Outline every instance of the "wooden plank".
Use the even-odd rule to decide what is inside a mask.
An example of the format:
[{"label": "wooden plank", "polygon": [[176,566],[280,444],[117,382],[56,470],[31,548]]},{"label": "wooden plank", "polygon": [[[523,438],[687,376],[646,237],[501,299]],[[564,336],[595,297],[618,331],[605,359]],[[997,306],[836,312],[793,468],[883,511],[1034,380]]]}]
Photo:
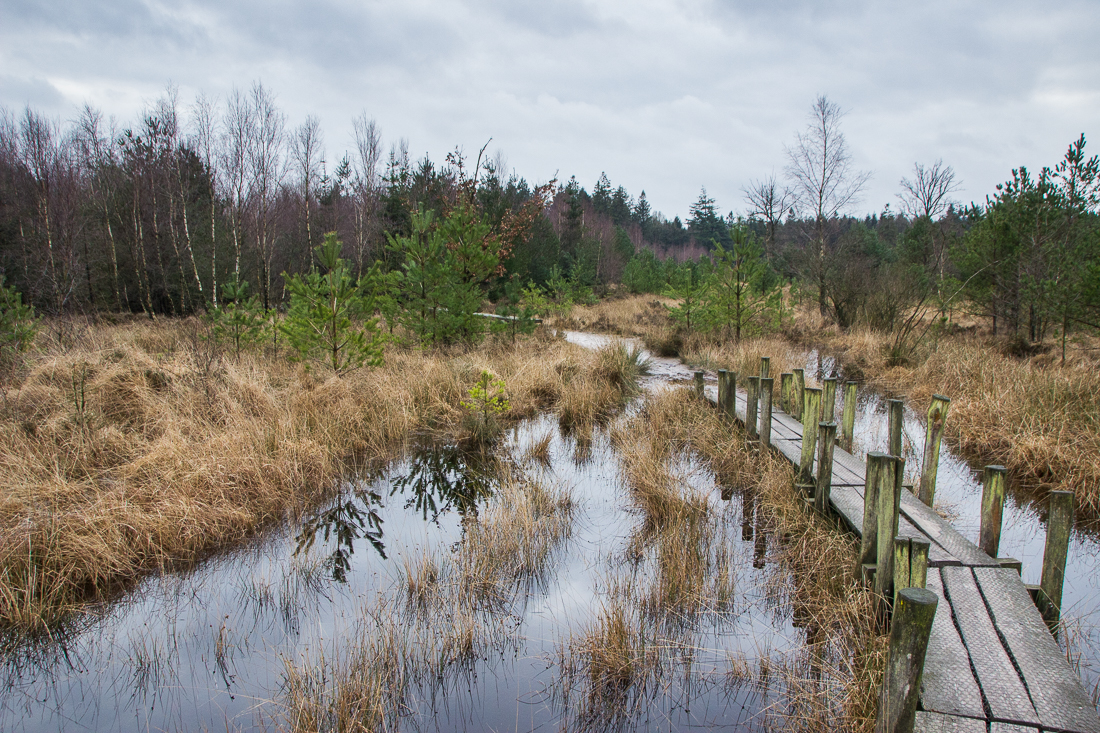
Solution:
[{"label": "wooden plank", "polygon": [[[899,515],[898,536],[928,540],[930,544],[929,549],[929,567],[935,567],[954,566],[964,564],[957,558],[940,545],[933,539],[929,537],[907,519],[904,515]],[[860,517],[862,517],[862,499],[865,486],[861,485],[854,488],[860,498]]]},{"label": "wooden plank", "polygon": [[975,568],[974,573],[990,610],[991,616],[1021,674],[1039,718],[1041,728],[1078,733],[1100,733],[1100,718],[1057,643],[1050,633],[1017,573],[1013,569]]},{"label": "wooden plank", "polygon": [[1000,722],[993,722],[990,726],[990,733],[1039,733],[1039,729],[1034,727],[1011,724]]},{"label": "wooden plank", "polygon": [[914,733],[986,733],[986,724],[984,720],[947,715],[934,712],[917,711],[914,726]]},{"label": "wooden plank", "polygon": [[789,440],[773,440],[773,446],[796,467],[801,459],[801,442]]},{"label": "wooden plank", "polygon": [[1005,722],[1037,726],[1039,720],[1027,691],[1004,647],[990,617],[970,567],[947,567],[940,570],[944,587],[963,641],[969,654],[976,677],[993,719]]},{"label": "wooden plank", "polygon": [[924,710],[953,715],[985,719],[985,713],[980,690],[971,669],[970,658],[956,628],[951,605],[946,601],[940,569],[929,567],[926,587],[942,599],[934,619],[927,650],[921,688],[921,704]]},{"label": "wooden plank", "polygon": [[834,510],[854,534],[862,537],[863,501],[853,488],[845,486],[832,486],[830,493],[830,504]]},{"label": "wooden plank", "polygon": [[901,513],[921,531],[964,565],[973,566],[998,566],[997,561],[987,555],[967,540],[947,522],[908,491],[903,491],[901,497]]}]

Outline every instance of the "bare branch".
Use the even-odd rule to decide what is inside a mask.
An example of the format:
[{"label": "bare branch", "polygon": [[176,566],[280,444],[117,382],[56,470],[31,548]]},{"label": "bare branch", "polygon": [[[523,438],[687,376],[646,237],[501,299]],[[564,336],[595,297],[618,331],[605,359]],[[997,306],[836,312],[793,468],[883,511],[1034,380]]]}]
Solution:
[{"label": "bare branch", "polygon": [[955,174],[951,166],[944,166],[941,158],[927,168],[919,163],[914,163],[914,179],[902,178],[900,182],[903,191],[897,195],[901,202],[902,211],[908,218],[917,218],[924,216],[934,220],[944,212],[954,201],[950,198],[951,194],[958,190],[961,182],[955,180]]}]

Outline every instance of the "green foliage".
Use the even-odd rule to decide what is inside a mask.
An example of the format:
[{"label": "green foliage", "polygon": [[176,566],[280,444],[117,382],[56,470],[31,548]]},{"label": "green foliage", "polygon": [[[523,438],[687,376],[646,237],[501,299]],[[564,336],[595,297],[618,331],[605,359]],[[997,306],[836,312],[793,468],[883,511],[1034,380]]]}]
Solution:
[{"label": "green foliage", "polygon": [[324,272],[315,267],[306,275],[284,276],[291,295],[287,316],[282,326],[294,360],[317,360],[328,364],[338,375],[363,366],[381,365],[383,337],[379,332],[373,297],[378,268],[373,269],[358,281],[353,278],[347,263],[340,256],[342,245],[334,232],[326,234],[323,244],[316,248],[317,258]]},{"label": "green foliage", "polygon": [[676,306],[668,306],[671,318],[689,331],[699,329],[705,316],[705,300],[710,284],[707,270],[708,264],[704,259],[697,263],[691,263],[675,272],[663,294],[681,302]]},{"label": "green foliage", "polygon": [[3,284],[3,276],[0,274],[0,360],[8,361],[17,353],[25,351],[33,341],[37,331],[38,321],[32,306],[23,303],[21,294],[14,289]]},{"label": "green foliage", "polygon": [[211,326],[215,340],[232,344],[236,358],[239,359],[241,351],[265,339],[269,325],[268,317],[256,295],[248,296],[248,281],[242,281],[239,285],[227,284],[222,287],[222,302],[219,307],[210,310],[206,317]]},{"label": "green foliage", "polygon": [[527,290],[516,280],[509,280],[505,286],[505,299],[497,305],[496,314],[503,316],[508,320],[492,319],[491,328],[495,333],[507,333],[514,344],[517,334],[528,334],[533,332],[538,325],[535,320],[537,313],[535,305],[525,298]]},{"label": "green foliage", "polygon": [[505,396],[505,382],[487,370],[482,370],[477,381],[468,391],[468,399],[462,401],[461,405],[467,410],[474,424],[473,436],[480,441],[487,442],[499,434],[498,416],[510,409],[510,405]]},{"label": "green foliage", "polygon": [[641,250],[633,255],[627,263],[622,278],[622,284],[633,294],[649,293],[659,293],[664,287],[665,281],[661,264],[651,250]]},{"label": "green foliage", "polygon": [[471,206],[461,204],[437,225],[434,213],[421,207],[413,216],[409,236],[389,237],[388,247],[401,265],[390,273],[387,280],[389,298],[385,304],[392,309],[393,318],[425,344],[476,343],[483,335],[487,324],[476,314],[484,301],[489,281],[498,271],[501,248],[499,240]]},{"label": "green foliage", "polygon": [[735,226],[730,229],[730,249],[726,249],[719,243],[715,243],[712,268],[702,298],[703,315],[700,326],[705,330],[712,330],[738,341],[744,336],[777,328],[776,313],[781,304],[781,293],[764,260],[763,250],[752,233],[745,226]]}]

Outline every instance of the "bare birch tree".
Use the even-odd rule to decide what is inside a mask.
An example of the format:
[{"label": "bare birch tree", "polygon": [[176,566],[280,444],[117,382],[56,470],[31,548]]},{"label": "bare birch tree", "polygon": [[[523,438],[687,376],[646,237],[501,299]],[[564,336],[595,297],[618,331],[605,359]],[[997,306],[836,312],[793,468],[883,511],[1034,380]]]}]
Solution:
[{"label": "bare birch tree", "polygon": [[306,237],[306,249],[304,261],[313,264],[315,260],[312,232],[312,213],[323,157],[323,139],[318,119],[312,115],[307,117],[304,123],[294,130],[291,140],[291,155],[294,161],[301,198],[301,215],[304,225]]},{"label": "bare birch tree", "polygon": [[750,206],[750,216],[758,217],[764,221],[766,227],[765,248],[765,259],[770,262],[775,251],[777,230],[783,218],[792,211],[795,200],[793,192],[790,188],[779,184],[773,174],[759,181],[751,181],[747,188],[741,189]]},{"label": "bare birch tree", "polygon": [[830,222],[842,211],[858,200],[871,173],[855,170],[844,136],[840,129],[840,122],[844,114],[840,107],[823,96],[819,96],[811,108],[810,121],[805,130],[797,134],[795,143],[786,149],[788,164],[785,170],[793,182],[793,190],[800,209],[813,218],[810,247],[810,276],[817,283],[819,312],[824,315],[826,311],[828,226]]},{"label": "bare birch tree", "polygon": [[251,179],[250,186],[250,197],[252,201],[256,231],[255,237],[259,256],[261,298],[265,308],[271,308],[271,272],[274,255],[274,222],[275,204],[285,175],[284,154],[286,116],[276,107],[274,96],[258,82],[253,85],[251,92],[251,101],[254,118],[254,135],[248,153],[248,160]]},{"label": "bare birch tree", "polygon": [[375,233],[373,229],[377,222],[376,216],[378,203],[380,182],[379,169],[382,153],[381,135],[376,122],[373,118],[368,118],[365,111],[353,120],[356,148],[354,187],[355,254],[358,276],[362,275],[364,262],[371,248],[371,244]]}]

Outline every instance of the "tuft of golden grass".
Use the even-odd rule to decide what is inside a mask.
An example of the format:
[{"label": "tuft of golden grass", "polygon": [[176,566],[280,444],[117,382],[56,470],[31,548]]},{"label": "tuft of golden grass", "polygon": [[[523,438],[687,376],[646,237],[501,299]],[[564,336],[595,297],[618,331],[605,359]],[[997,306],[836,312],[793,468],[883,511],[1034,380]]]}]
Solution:
[{"label": "tuft of golden grass", "polygon": [[598,376],[596,355],[556,339],[528,338],[506,348],[491,344],[476,350],[436,352],[392,348],[384,366],[336,378],[257,353],[228,359],[202,337],[198,321],[166,321],[87,326],[72,345],[30,355],[20,377],[0,387],[0,459],[6,467],[0,479],[0,625],[39,629],[67,615],[88,601],[107,597],[146,571],[192,561],[317,504],[333,491],[339,478],[358,465],[376,465],[400,454],[413,435],[462,438],[464,408],[460,405],[484,368],[504,378],[511,408],[501,419],[514,422],[562,402],[564,409],[606,415],[622,402],[621,388]]}]

